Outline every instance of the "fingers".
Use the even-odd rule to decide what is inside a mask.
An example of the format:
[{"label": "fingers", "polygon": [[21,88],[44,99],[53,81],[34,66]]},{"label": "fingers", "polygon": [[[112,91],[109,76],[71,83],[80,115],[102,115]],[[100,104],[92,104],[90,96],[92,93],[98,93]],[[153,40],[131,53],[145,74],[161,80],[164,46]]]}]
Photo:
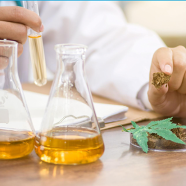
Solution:
[{"label": "fingers", "polygon": [[182,83],[179,89],[178,88],[178,92],[182,94],[186,94],[186,72],[185,72]]},{"label": "fingers", "polygon": [[[2,48],[4,47],[0,47],[0,70],[2,70],[6,68],[7,68],[8,64],[9,64],[9,60],[13,53],[13,49],[8,47]],[[18,46],[18,56],[20,56],[22,54],[23,50],[23,45],[19,43]]]},{"label": "fingers", "polygon": [[173,91],[177,90],[181,93],[186,93],[185,87],[186,87],[186,62],[186,49],[182,46],[178,46],[178,47],[170,49],[171,48],[161,48],[156,51],[153,57],[151,68],[150,77],[150,82],[152,81],[153,73],[161,71],[168,75],[172,75],[171,76],[169,83],[168,82],[169,87],[169,91]]},{"label": "fingers", "polygon": [[16,41],[22,44],[24,44],[26,42],[27,38],[27,27],[25,25],[21,24],[8,22],[0,21],[0,35],[1,39],[15,40]]},{"label": "fingers", "polygon": [[23,44],[18,43],[18,58],[23,52]]},{"label": "fingers", "polygon": [[41,20],[39,16],[35,13],[34,12],[21,7],[11,6],[7,7],[0,7],[0,13],[1,11],[0,17],[0,21],[12,22],[16,23],[20,23],[25,25],[31,28],[37,32],[41,32],[43,29]]},{"label": "fingers", "polygon": [[[173,69],[174,69],[169,82],[169,87],[170,91],[173,91],[178,90],[180,92],[184,93],[185,86],[184,88],[185,83],[183,82],[185,78],[184,79],[186,68],[186,49],[184,47],[180,46],[177,47],[172,49],[173,53]],[[182,88],[181,86],[182,84]]]},{"label": "fingers", "polygon": [[[0,57],[4,57],[8,58],[11,57],[14,51],[13,52],[13,48],[6,46],[4,47],[0,47]],[[18,43],[18,49],[17,47],[18,52],[17,50],[18,54],[18,57],[22,54],[23,50],[23,44]],[[4,62],[4,58],[3,60],[2,58],[3,62],[2,65]]]},{"label": "fingers", "polygon": [[[182,94],[186,94],[186,49],[184,47],[180,46],[178,47],[177,46],[177,50],[179,48],[183,53],[182,56],[183,60],[182,58],[182,67],[180,68],[184,69],[184,73],[181,85],[178,90],[178,92]],[[179,72],[179,69],[178,70]]]},{"label": "fingers", "polygon": [[173,57],[172,50],[168,48],[159,48],[155,53],[153,57],[151,67],[150,74],[149,89],[148,94],[149,100],[152,105],[158,105],[162,103],[165,99],[166,98],[166,94],[168,91],[168,87],[169,86],[165,85],[157,89],[152,84],[153,73],[159,72],[161,71],[168,75],[171,75],[173,71]]},{"label": "fingers", "polygon": [[[21,24],[8,22],[0,21],[0,35],[1,39],[4,39],[13,40],[18,42],[18,57],[22,54],[23,50],[23,44],[26,42],[27,38],[27,28],[26,26]],[[2,47],[0,49],[0,55],[3,56],[9,57],[12,53],[12,52],[11,48],[5,50],[4,51]]]},{"label": "fingers", "polygon": [[[8,47],[2,48],[1,46],[0,49],[0,70],[2,70],[6,68],[7,68],[8,64],[9,64],[9,60],[13,53],[13,49]],[[20,56],[22,54],[23,50],[23,45],[19,43],[18,46],[18,56]]]},{"label": "fingers", "polygon": [[[37,32],[42,32],[44,29],[40,17],[35,13],[31,11],[21,7],[15,7],[17,6],[9,7],[11,6],[7,7],[0,7],[0,39],[6,39],[16,41],[19,43],[18,46],[18,56],[20,56],[23,51],[23,47],[22,45],[26,42],[27,36],[27,28],[29,27],[36,31]],[[5,56],[9,57],[8,52],[6,55],[4,53],[3,56],[7,57]]]},{"label": "fingers", "polygon": [[[172,49],[166,48],[161,48],[156,51],[153,57],[152,61],[150,74],[149,89],[148,94],[149,100],[152,106],[162,105],[166,100],[168,96],[168,92],[174,91],[178,91],[179,93],[186,94],[186,50],[184,47],[180,46]],[[168,75],[171,75],[170,81],[169,81],[168,85],[164,85],[158,89],[154,87],[151,83],[153,75],[153,73],[158,72],[159,72],[161,71]]]},{"label": "fingers", "polygon": [[0,47],[0,57],[5,57],[9,58],[12,54],[12,48],[10,47],[6,46],[4,47]]},{"label": "fingers", "polygon": [[0,70],[4,69],[8,66],[9,62],[9,58],[8,57],[0,56]]},{"label": "fingers", "polygon": [[149,88],[148,93],[149,103],[150,101],[151,105],[155,105],[154,106],[162,104],[165,100],[166,98],[166,94],[168,91],[168,85],[164,85],[161,87],[157,89],[158,88],[154,88],[156,87],[150,83],[152,82],[149,82]]}]

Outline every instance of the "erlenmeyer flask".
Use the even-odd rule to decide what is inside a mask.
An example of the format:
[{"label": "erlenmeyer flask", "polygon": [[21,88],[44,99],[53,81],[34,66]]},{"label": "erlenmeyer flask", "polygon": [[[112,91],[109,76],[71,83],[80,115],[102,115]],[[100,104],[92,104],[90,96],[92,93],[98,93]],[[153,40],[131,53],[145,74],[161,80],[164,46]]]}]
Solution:
[{"label": "erlenmeyer flask", "polygon": [[37,154],[43,161],[58,164],[83,164],[96,161],[104,153],[104,146],[97,119],[94,109],[91,95],[84,77],[84,64],[86,47],[83,45],[67,44],[65,45],[56,45],[55,48],[57,54],[58,68],[51,90],[50,95],[43,119],[40,131],[36,137],[35,150]]},{"label": "erlenmeyer flask", "polygon": [[31,119],[26,105],[17,71],[17,43],[13,41],[4,40],[0,40],[0,159],[10,159],[19,158],[28,155],[33,149],[35,136]]}]

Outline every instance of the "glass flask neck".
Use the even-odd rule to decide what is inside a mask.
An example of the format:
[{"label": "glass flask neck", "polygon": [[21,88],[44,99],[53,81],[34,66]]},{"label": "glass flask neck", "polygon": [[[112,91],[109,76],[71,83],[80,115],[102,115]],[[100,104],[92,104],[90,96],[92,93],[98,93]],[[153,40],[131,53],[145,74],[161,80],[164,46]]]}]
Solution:
[{"label": "glass flask neck", "polygon": [[56,53],[58,54],[62,54],[75,55],[81,55],[85,54],[87,47],[85,45],[77,44],[59,44],[55,46]]},{"label": "glass flask neck", "polygon": [[1,70],[5,69],[10,68],[13,66],[14,70],[18,70],[16,69],[17,67],[17,44],[18,46],[17,42],[13,41],[5,40],[0,40],[0,69]]},{"label": "glass flask neck", "polygon": [[14,82],[19,82],[16,80],[20,78],[18,78],[17,63],[17,42],[6,40],[0,40],[0,90],[3,86],[3,89],[11,88],[15,85]]},{"label": "glass flask neck", "polygon": [[57,56],[58,65],[58,69],[62,74],[65,70],[66,73],[70,71],[72,72],[72,71],[76,69],[76,72],[82,73],[84,71],[84,67],[85,55],[86,49],[87,47],[83,45],[75,44],[58,44],[60,45],[56,45],[55,48]]}]

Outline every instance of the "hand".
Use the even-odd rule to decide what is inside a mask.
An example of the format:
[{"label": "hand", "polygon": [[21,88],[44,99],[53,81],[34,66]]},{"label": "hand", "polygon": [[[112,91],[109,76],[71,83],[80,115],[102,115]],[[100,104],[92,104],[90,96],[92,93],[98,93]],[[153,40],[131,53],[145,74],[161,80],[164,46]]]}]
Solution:
[{"label": "hand", "polygon": [[18,56],[20,56],[23,51],[23,44],[26,42],[27,38],[27,27],[29,27],[38,32],[42,32],[43,30],[43,26],[40,17],[35,13],[31,11],[21,7],[11,6],[7,7],[0,7],[0,39],[4,39],[17,41],[18,43]]},{"label": "hand", "polygon": [[[153,109],[157,112],[162,114],[166,116],[186,117],[186,50],[183,46],[179,46],[175,48],[161,48],[156,51],[153,57],[150,72],[150,77],[149,86],[148,97]],[[169,82],[167,86],[165,85],[157,89],[151,84],[153,75],[156,72],[163,72],[168,75],[172,75]]]}]

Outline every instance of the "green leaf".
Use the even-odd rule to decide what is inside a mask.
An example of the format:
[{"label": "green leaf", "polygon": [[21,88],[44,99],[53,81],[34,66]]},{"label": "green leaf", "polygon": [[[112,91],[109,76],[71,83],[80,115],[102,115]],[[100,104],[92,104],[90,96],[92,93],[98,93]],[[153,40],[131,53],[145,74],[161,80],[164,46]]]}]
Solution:
[{"label": "green leaf", "polygon": [[176,143],[185,144],[182,140],[177,137],[173,132],[172,134],[172,131],[164,129],[159,129],[153,130],[155,129],[148,129],[150,130],[146,130],[150,133],[154,133],[164,138],[164,139],[172,141]]},{"label": "green leaf", "polygon": [[133,134],[134,133],[140,130],[141,129],[130,129],[130,131],[129,132]]},{"label": "green leaf", "polygon": [[186,129],[186,126],[178,126],[178,128],[181,128]]},{"label": "green leaf", "polygon": [[122,125],[120,125],[123,129],[123,131],[128,132],[129,132],[126,128],[125,130],[125,126],[124,128]]},{"label": "green leaf", "polygon": [[133,127],[137,129],[138,128],[140,128],[140,126],[139,126],[133,121],[130,122],[132,123]]},{"label": "green leaf", "polygon": [[180,128],[178,125],[170,122],[168,123],[158,123],[157,125],[150,127],[153,129],[168,129],[166,130],[170,129],[169,130],[176,128]]},{"label": "green leaf", "polygon": [[171,121],[173,117],[170,118],[169,118],[162,120],[156,121],[152,121],[146,126],[147,128],[151,127],[155,125],[160,125],[168,123],[173,123]]},{"label": "green leaf", "polygon": [[152,121],[147,125],[145,126],[148,128],[149,128],[153,126],[158,124],[159,121]]},{"label": "green leaf", "polygon": [[140,147],[141,145],[142,150],[147,153],[148,151],[148,145],[147,144],[148,140],[147,136],[148,136],[147,132],[146,132],[142,130],[138,131],[134,133],[133,134],[133,138],[136,139],[137,142]]}]

